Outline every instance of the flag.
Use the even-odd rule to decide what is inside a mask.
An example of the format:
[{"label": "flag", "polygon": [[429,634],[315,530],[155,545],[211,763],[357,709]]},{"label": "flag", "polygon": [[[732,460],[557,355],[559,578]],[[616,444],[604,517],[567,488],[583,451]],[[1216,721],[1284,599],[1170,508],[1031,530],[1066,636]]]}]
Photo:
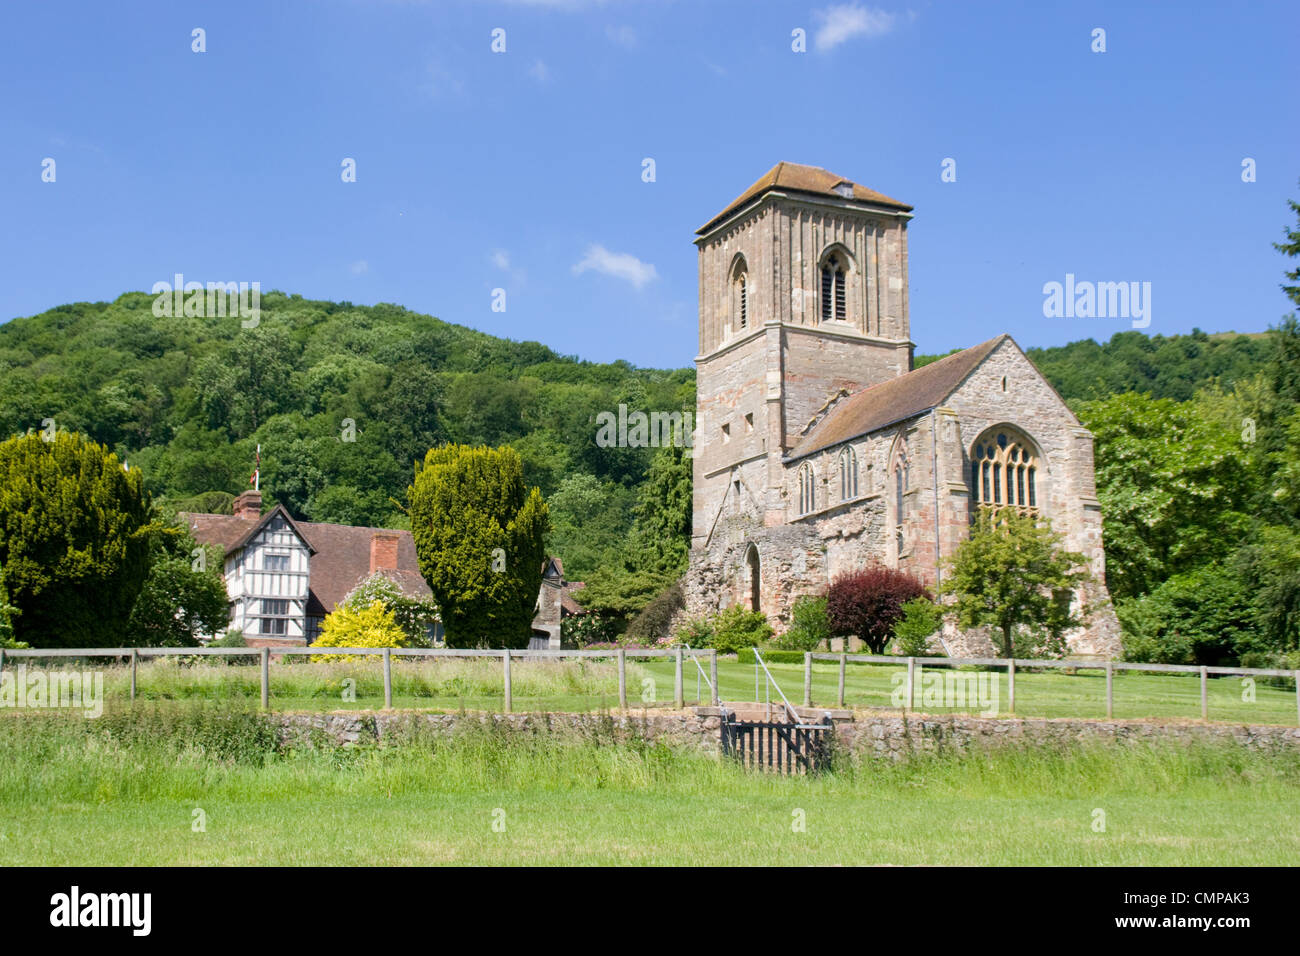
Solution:
[{"label": "flag", "polygon": [[260,490],[260,444],[256,445],[255,460],[255,469],[249,480],[249,484],[254,486],[254,490]]}]

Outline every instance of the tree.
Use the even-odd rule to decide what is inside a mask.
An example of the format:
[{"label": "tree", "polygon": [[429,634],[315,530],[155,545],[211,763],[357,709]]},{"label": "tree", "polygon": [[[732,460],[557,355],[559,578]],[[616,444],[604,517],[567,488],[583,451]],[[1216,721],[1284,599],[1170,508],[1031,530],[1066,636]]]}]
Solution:
[{"label": "tree", "polygon": [[1073,594],[1090,580],[1083,555],[1063,550],[1062,538],[1036,516],[981,507],[971,534],[950,559],[940,593],[955,598],[952,608],[961,627],[991,627],[999,656],[1006,657],[1064,653],[1064,632],[1084,625],[1083,616],[1071,609]]},{"label": "tree", "polygon": [[377,602],[393,614],[396,622],[406,635],[407,640],[405,646],[430,646],[429,629],[439,621],[437,606],[432,602],[409,597],[394,579],[382,571],[377,571],[361,581],[344,597],[343,604],[354,609],[365,608]]},{"label": "tree", "polygon": [[411,525],[421,568],[441,612],[449,647],[488,646],[518,648],[527,647],[540,585],[549,511],[538,489],[525,486],[520,457],[511,449],[449,445],[429,450],[409,492]]},{"label": "tree", "polygon": [[1124,631],[1124,655],[1127,660],[1159,663],[1219,665],[1237,664],[1242,654],[1263,650],[1259,642],[1256,614],[1246,582],[1231,567],[1211,564],[1170,578],[1148,594],[1129,602],[1121,602],[1116,609]]},{"label": "tree", "polygon": [[[396,621],[393,611],[386,609],[381,602],[377,601],[367,606],[355,606],[341,605],[322,620],[320,637],[310,646],[323,648],[334,647],[394,648],[408,646],[406,633]],[[312,662],[324,662],[353,659],[348,655],[312,655]]]},{"label": "tree", "polygon": [[903,604],[903,615],[895,625],[893,635],[897,643],[895,653],[910,657],[925,657],[930,649],[930,638],[939,630],[943,622],[944,608],[924,597],[918,597]]},{"label": "tree", "polygon": [[[1282,243],[1274,243],[1274,248],[1289,257],[1300,257],[1300,228],[1286,230],[1286,241]],[[1293,270],[1285,272],[1285,276],[1295,285],[1282,284],[1281,288],[1296,306],[1300,306],[1300,266]],[[1294,200],[1288,200],[1288,205],[1300,222],[1300,203]]]},{"label": "tree", "polygon": [[0,564],[0,648],[12,648],[19,643],[14,640],[14,636],[12,620],[19,612],[15,606],[9,603],[7,590],[4,583],[3,566]]},{"label": "tree", "polygon": [[792,650],[815,651],[825,642],[829,650],[829,642],[832,635],[827,609],[827,600],[826,596],[805,595],[800,597],[794,602],[791,612],[791,627],[775,641],[779,648]]},{"label": "tree", "polygon": [[229,622],[228,597],[222,576],[223,555],[220,548],[199,546],[186,527],[173,514],[159,517],[160,527],[151,536],[150,570],[132,609],[129,624],[129,646],[195,646],[201,636],[214,634]]},{"label": "tree", "polygon": [[1243,539],[1250,521],[1247,511],[1255,478],[1239,431],[1205,413],[1201,405],[1129,393],[1080,405],[1079,416],[1096,437],[1096,485],[1104,517],[1104,541],[1107,558],[1107,583],[1114,598],[1121,599],[1148,592],[1166,578],[1225,556]]},{"label": "tree", "polygon": [[122,646],[129,639],[129,616],[148,573],[150,538],[157,527],[150,522],[151,504],[139,469],[125,470],[115,455],[99,444],[61,430],[48,442],[38,434],[19,436],[0,443],[0,557],[12,601],[22,612],[15,622],[16,637],[36,647],[87,647]]},{"label": "tree", "polygon": [[692,528],[693,461],[684,447],[671,445],[660,449],[653,459],[645,482],[641,490],[634,533],[636,546],[634,552],[642,557],[641,566],[647,569],[681,574],[687,567]]},{"label": "tree", "polygon": [[892,635],[895,624],[903,615],[903,605],[908,601],[928,594],[921,581],[907,572],[876,564],[867,568],[843,573],[833,580],[828,590],[827,611],[832,634],[841,637],[855,635],[865,643],[872,654],[881,654]]}]

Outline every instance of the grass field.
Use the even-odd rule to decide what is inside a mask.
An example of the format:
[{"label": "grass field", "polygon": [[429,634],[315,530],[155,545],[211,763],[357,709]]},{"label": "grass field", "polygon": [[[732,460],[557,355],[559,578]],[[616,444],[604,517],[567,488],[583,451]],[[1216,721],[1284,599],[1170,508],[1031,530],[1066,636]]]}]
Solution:
[{"label": "grass field", "polygon": [[[224,708],[137,705],[88,721],[60,715],[8,714],[0,718],[0,865],[481,864],[993,864],[1290,865],[1300,856],[1300,754],[1260,754],[1223,746],[1092,746],[1058,752],[1039,748],[846,767],[811,779],[748,774],[731,763],[662,746],[472,729],[449,740],[413,739],[397,746],[280,750],[260,715]],[[204,832],[195,832],[196,809],[204,812]]]},{"label": "grass field", "polygon": [[[414,661],[394,659],[394,707],[445,710],[502,710],[502,663],[489,660],[451,659]],[[618,707],[616,664],[601,659],[537,660],[516,660],[512,667],[513,703],[515,710],[599,711]],[[382,669],[378,661],[352,661],[271,665],[272,707],[287,710],[375,709],[383,705]],[[137,683],[139,700],[260,701],[260,679],[257,665],[182,664],[171,658],[141,663]],[[1017,716],[1105,718],[1105,677],[1100,671],[1019,671],[1016,680]],[[1114,673],[1114,715],[1117,719],[1156,718],[1199,719],[1200,689],[1197,675]],[[1252,701],[1241,678],[1212,678],[1208,684],[1210,720],[1223,722],[1297,724],[1295,690],[1254,681]],[[846,680],[846,706],[861,709],[887,709],[906,669],[899,665],[849,665]],[[631,706],[671,705],[674,692],[673,661],[628,662],[628,695]],[[719,661],[719,684],[723,701],[755,700],[755,668],[725,657]],[[813,669],[813,703],[834,706],[837,700],[838,665],[816,663]],[[802,702],[803,670],[800,664],[770,664],[770,670],[792,703]],[[129,669],[95,662],[91,667],[104,669],[106,698],[119,701],[129,700]],[[686,702],[709,701],[709,689],[689,659],[683,667]],[[1007,677],[999,672],[998,716],[1008,715]],[[780,699],[760,678],[757,699]],[[952,709],[924,704],[918,681],[918,709],[936,713]],[[343,696],[350,678],[355,700]],[[22,660],[31,672],[34,661]]]}]

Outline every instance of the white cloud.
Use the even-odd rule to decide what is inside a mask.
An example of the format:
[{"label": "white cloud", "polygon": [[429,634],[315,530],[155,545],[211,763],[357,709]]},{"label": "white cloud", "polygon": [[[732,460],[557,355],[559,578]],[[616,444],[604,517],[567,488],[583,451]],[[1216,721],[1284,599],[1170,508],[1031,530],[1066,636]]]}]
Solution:
[{"label": "white cloud", "polygon": [[540,83],[546,83],[550,76],[549,69],[541,59],[537,59],[529,69],[529,74]]},{"label": "white cloud", "polygon": [[492,253],[491,260],[496,267],[504,271],[509,271],[510,267],[510,257],[507,251],[498,249]]},{"label": "white cloud", "polygon": [[349,265],[349,271],[354,275],[361,275],[367,273],[369,269],[368,262],[363,259],[354,262]]},{"label": "white cloud", "polygon": [[856,37],[872,37],[886,34],[894,27],[895,16],[882,10],[852,4],[839,4],[814,13],[814,17],[820,22],[814,37],[814,48],[819,51],[829,50]]},{"label": "white cloud", "polygon": [[657,270],[653,264],[645,263],[629,253],[613,253],[601,245],[592,245],[588,249],[583,259],[572,267],[575,275],[591,270],[609,276],[626,280],[638,289],[658,277]]}]

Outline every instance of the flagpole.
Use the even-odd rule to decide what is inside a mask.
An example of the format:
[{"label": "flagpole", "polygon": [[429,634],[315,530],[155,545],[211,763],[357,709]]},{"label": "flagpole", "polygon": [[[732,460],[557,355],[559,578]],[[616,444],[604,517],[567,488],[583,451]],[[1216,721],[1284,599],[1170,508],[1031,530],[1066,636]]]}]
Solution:
[{"label": "flagpole", "polygon": [[256,448],[256,460],[257,464],[254,475],[255,481],[255,491],[260,492],[260,442]]}]

